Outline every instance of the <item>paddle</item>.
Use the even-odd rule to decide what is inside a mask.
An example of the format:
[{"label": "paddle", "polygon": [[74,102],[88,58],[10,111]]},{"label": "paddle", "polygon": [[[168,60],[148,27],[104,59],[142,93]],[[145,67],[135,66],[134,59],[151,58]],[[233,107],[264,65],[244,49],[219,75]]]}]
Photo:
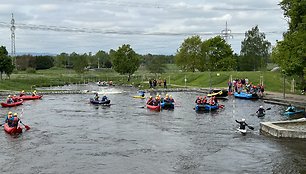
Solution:
[{"label": "paddle", "polygon": [[247,125],[248,128],[252,130],[254,130],[254,127]]},{"label": "paddle", "polygon": [[27,130],[31,129],[30,126],[26,125],[20,120],[20,122],[25,128]]},{"label": "paddle", "polygon": [[23,108],[20,116],[19,123],[20,123],[24,126],[26,130],[29,130],[30,128],[30,126],[24,124],[20,119],[22,118],[23,114]]}]

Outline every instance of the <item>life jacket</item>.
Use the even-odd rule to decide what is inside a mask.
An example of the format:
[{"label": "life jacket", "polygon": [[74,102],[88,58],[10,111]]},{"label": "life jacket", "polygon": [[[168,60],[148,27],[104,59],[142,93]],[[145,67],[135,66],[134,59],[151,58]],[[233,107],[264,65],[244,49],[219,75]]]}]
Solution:
[{"label": "life jacket", "polygon": [[19,118],[17,117],[13,117],[13,121],[12,122],[11,127],[17,127],[18,126]]}]

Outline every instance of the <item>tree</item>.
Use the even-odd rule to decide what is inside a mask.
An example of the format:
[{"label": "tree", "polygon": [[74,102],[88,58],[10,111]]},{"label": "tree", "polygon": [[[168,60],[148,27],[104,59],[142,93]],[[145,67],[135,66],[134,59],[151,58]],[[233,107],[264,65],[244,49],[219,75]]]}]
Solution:
[{"label": "tree", "polygon": [[177,52],[177,53],[175,56],[176,63],[182,70],[186,71],[190,71],[195,72],[199,63],[199,62],[203,56],[201,54],[201,46],[202,42],[200,36],[196,35],[196,36],[189,37],[186,39],[184,41]]},{"label": "tree", "polygon": [[221,71],[234,70],[236,66],[236,61],[233,56],[233,51],[230,45],[226,43],[226,41],[222,38],[220,36],[216,36],[207,40],[202,43],[202,54],[200,55],[203,55],[199,65],[201,71],[208,71],[206,70],[217,71],[215,70]]},{"label": "tree", "polygon": [[66,67],[70,67],[67,65],[71,65],[69,63],[69,54],[65,53],[61,53],[61,54],[55,56],[54,61],[54,65],[57,67],[63,67],[61,68]]},{"label": "tree", "polygon": [[13,72],[14,66],[13,64],[12,66],[12,60],[8,55],[8,51],[7,53],[6,47],[2,46],[0,48],[0,78],[2,81],[2,77],[3,73],[6,73],[9,78],[11,76],[9,75]]},{"label": "tree", "polygon": [[81,74],[85,72],[85,67],[89,66],[88,65],[88,62],[86,58],[87,56],[86,54],[80,55],[78,55],[78,54],[74,52],[70,54],[70,58],[71,58],[73,64],[73,68],[77,73]]},{"label": "tree", "polygon": [[129,44],[125,44],[120,47],[119,47],[117,51],[111,50],[110,53],[112,60],[113,67],[115,71],[121,74],[128,74],[128,81],[130,81],[130,76],[139,68],[140,64],[140,58],[130,46]]},{"label": "tree", "polygon": [[101,50],[97,52],[95,56],[97,61],[98,61],[99,67],[110,68],[111,68],[112,64],[111,63],[110,57],[108,53],[104,51]]},{"label": "tree", "polygon": [[282,0],[280,4],[281,7],[284,11],[284,16],[290,20],[288,20],[289,28],[288,32],[284,33],[284,37],[283,41],[278,41],[276,46],[273,50],[272,54],[272,58],[282,69],[287,75],[296,75],[300,77],[300,83],[302,88],[306,87],[305,83],[306,63],[306,0]]},{"label": "tree", "polygon": [[268,59],[270,55],[271,43],[266,40],[265,39],[265,35],[264,33],[260,33],[257,25],[250,30],[245,33],[245,38],[242,42],[241,44],[241,48],[239,64],[240,70],[258,70],[264,68],[266,68]]},{"label": "tree", "polygon": [[161,56],[148,54],[149,55],[144,56],[145,61],[145,65],[148,70],[152,73],[156,73],[154,74],[160,73],[164,73],[166,68],[165,61],[167,60],[163,57],[165,56]]},{"label": "tree", "polygon": [[37,70],[42,69],[48,69],[54,66],[54,58],[51,56],[37,56],[35,57],[36,61],[36,68]]}]

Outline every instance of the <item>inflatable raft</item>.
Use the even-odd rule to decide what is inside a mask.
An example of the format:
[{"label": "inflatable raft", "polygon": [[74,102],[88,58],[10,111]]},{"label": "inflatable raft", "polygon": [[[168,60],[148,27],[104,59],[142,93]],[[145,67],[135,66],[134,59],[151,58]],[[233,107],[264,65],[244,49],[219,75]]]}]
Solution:
[{"label": "inflatable raft", "polygon": [[23,101],[21,98],[20,100],[12,103],[6,103],[2,102],[1,105],[3,107],[12,107],[20,105],[22,105]]},{"label": "inflatable raft", "polygon": [[5,123],[4,126],[5,133],[6,132],[9,134],[15,134],[22,133],[22,128],[20,127],[9,127],[7,123]]}]

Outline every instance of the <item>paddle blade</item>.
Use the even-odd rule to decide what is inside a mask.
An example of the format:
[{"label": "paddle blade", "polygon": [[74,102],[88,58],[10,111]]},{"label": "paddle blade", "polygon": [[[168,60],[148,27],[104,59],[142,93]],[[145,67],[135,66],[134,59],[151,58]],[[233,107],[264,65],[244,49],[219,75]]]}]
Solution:
[{"label": "paddle blade", "polygon": [[271,108],[267,108],[266,110],[271,110]]},{"label": "paddle blade", "polygon": [[24,125],[26,130],[32,129],[29,127],[31,126],[25,125]]},{"label": "paddle blade", "polygon": [[254,130],[254,127],[250,126],[248,126],[249,129]]}]

